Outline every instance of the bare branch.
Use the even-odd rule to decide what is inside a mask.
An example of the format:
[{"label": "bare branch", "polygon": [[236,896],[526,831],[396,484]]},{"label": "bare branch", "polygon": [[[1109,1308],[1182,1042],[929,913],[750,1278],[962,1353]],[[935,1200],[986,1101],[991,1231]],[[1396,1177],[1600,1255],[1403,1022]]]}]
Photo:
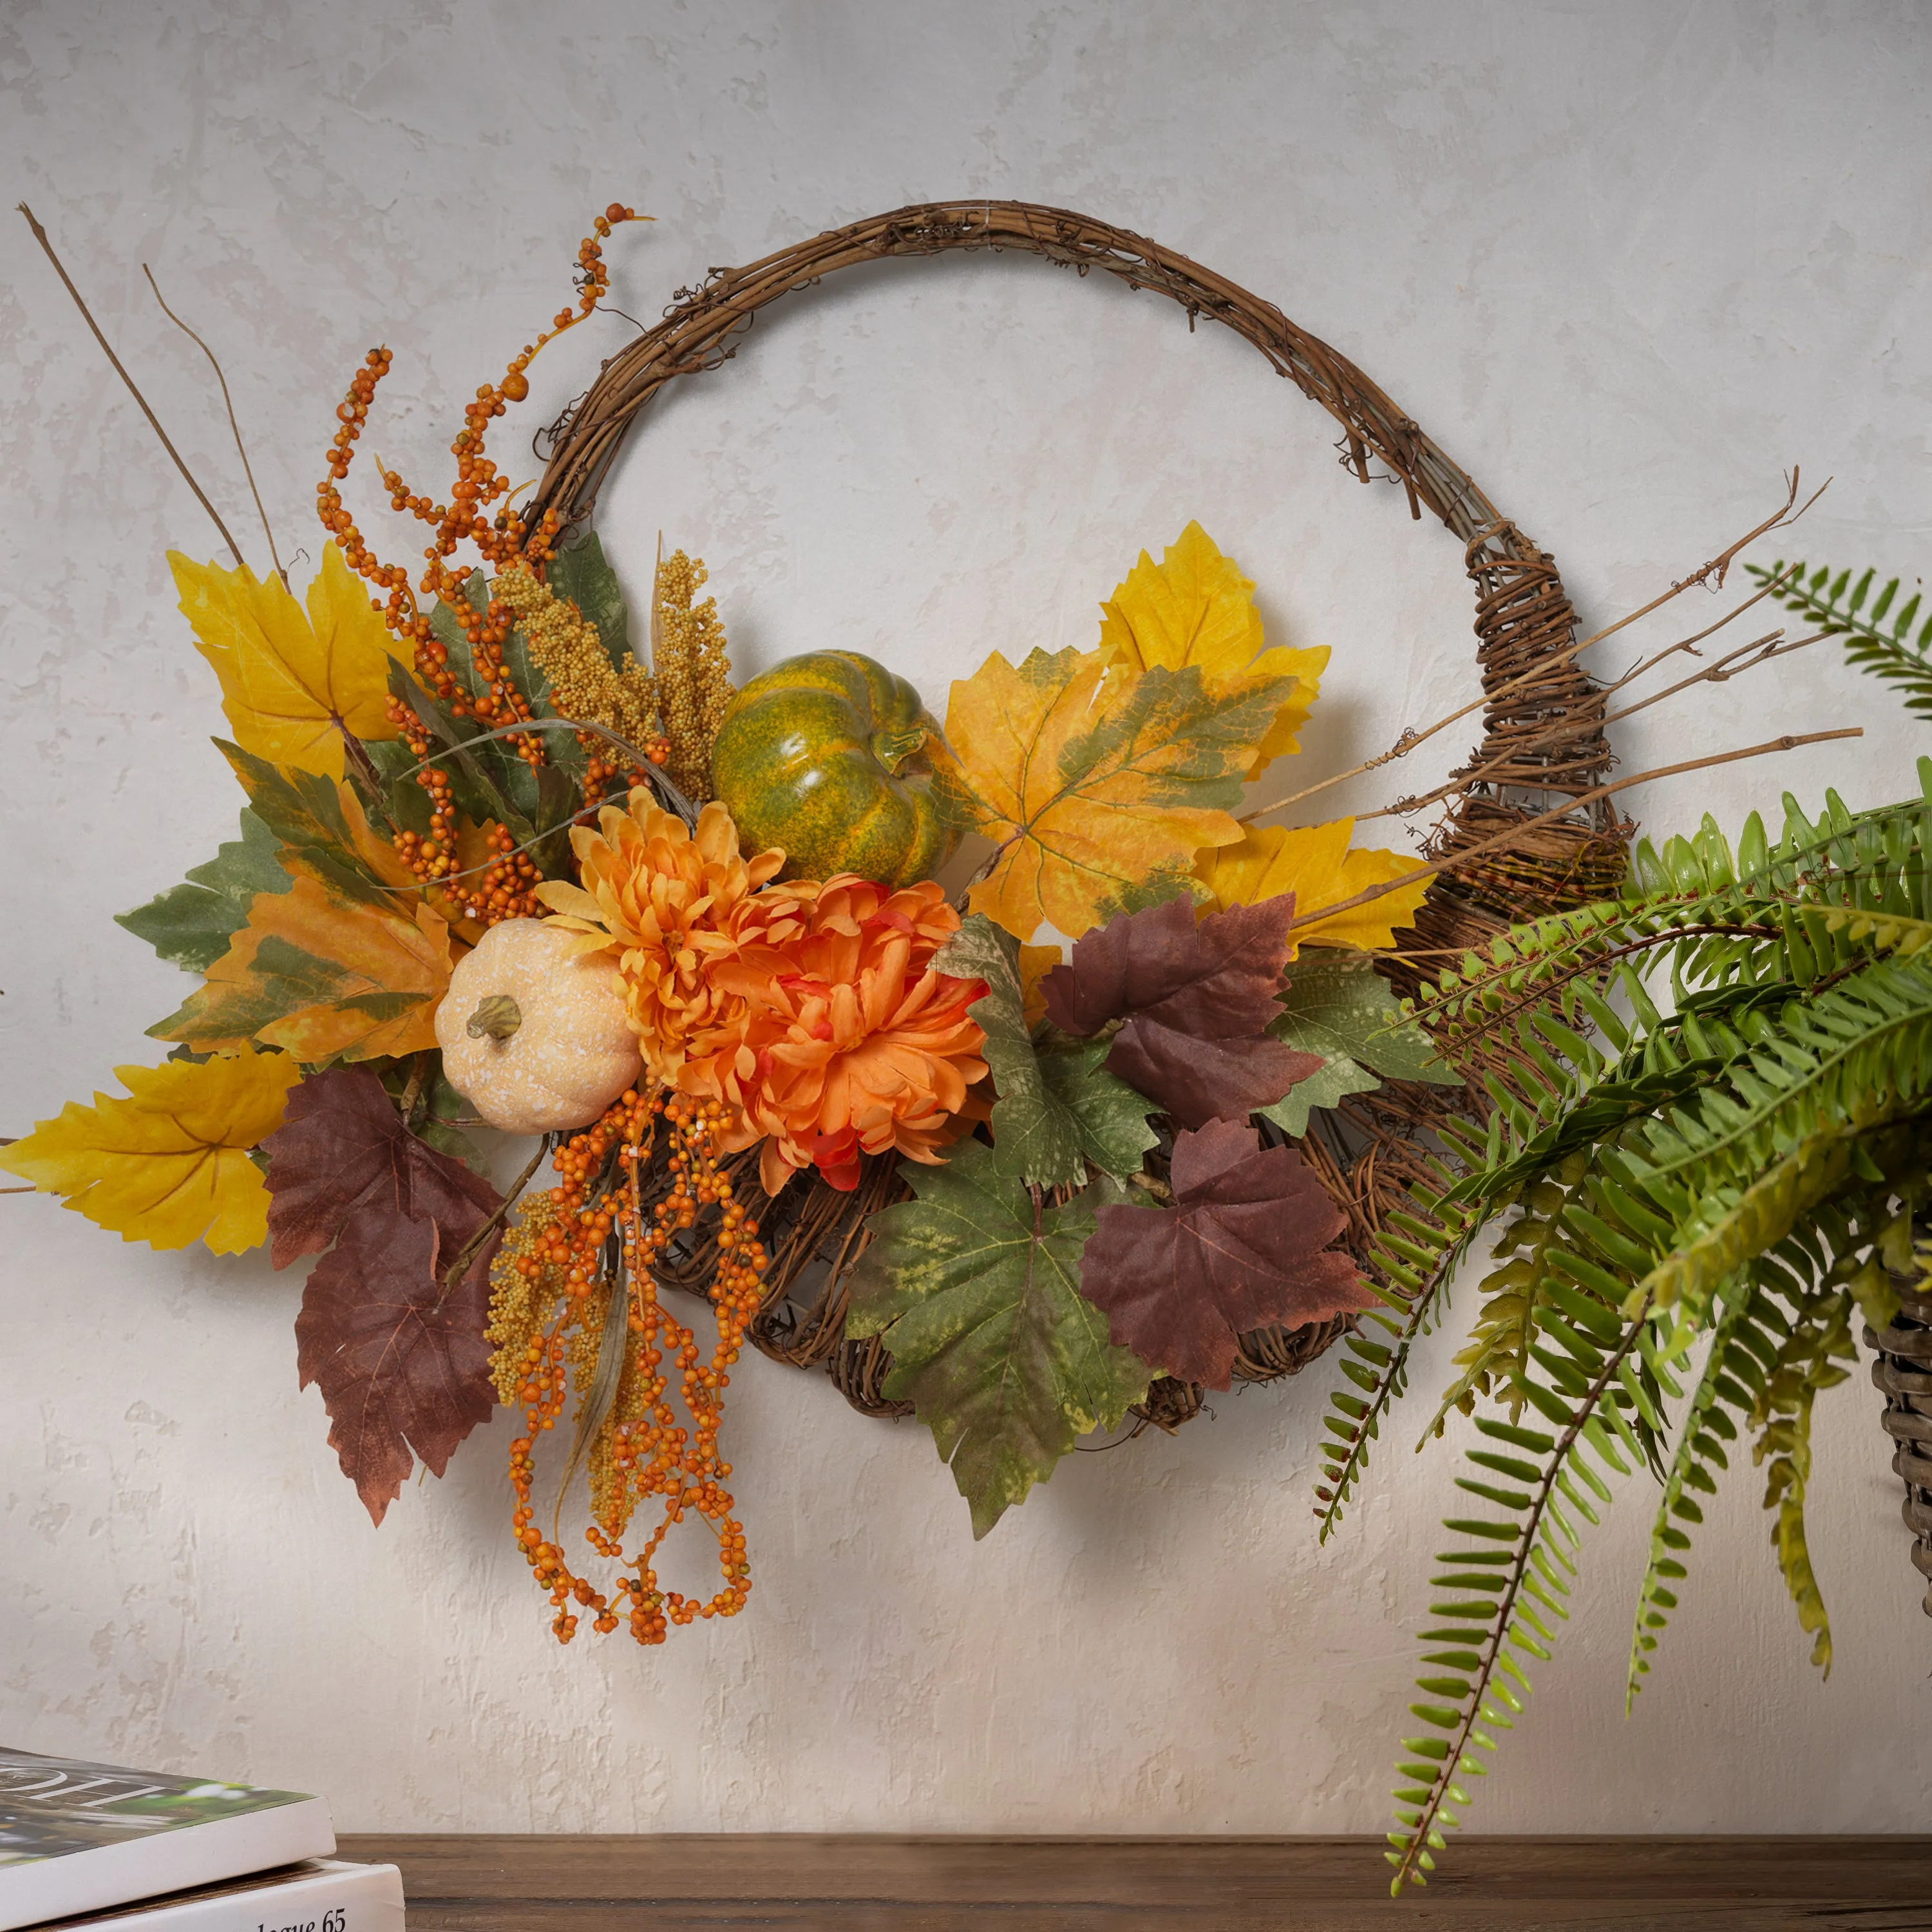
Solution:
[{"label": "bare branch", "polygon": [[[1789,476],[1786,500],[1779,510],[1693,573],[1634,611],[1598,632],[1540,661],[1531,670],[1484,694],[1419,730],[1406,728],[1389,749],[1352,768],[1240,816],[1239,822],[1246,825],[1286,809],[1303,800],[1404,756],[1450,724],[1544,678],[1550,671],[1654,611],[1694,585],[1714,582],[1719,586],[1738,554],[1760,536],[1802,516],[1829,485],[1829,480],[1794,512],[1799,472],[1795,466]],[[1768,591],[1761,591],[1716,624],[1671,650],[1683,648],[1732,621]]]},{"label": "bare branch", "polygon": [[1349,898],[1296,916],[1288,922],[1288,932],[1320,922],[1421,880],[1453,872],[1482,854],[1516,840],[1526,832],[1564,817],[1582,807],[1647,782],[1819,742],[1863,736],[1862,728],[1847,728],[1814,734],[1784,736],[1755,746],[1657,768],[1593,788],[1556,808],[1511,826],[1509,829],[1448,856],[1368,889]]},{"label": "bare branch", "polygon": [[[1700,682],[1720,683],[1820,640],[1828,633],[1819,632],[1800,640],[1786,641],[1780,629],[1734,650],[1702,670],[1657,693],[1606,716],[1602,722],[1605,728]],[[1567,736],[1569,727],[1564,724],[1514,745],[1508,751],[1420,796],[1400,799],[1390,806],[1355,815],[1358,824],[1386,816],[1408,816],[1444,799],[1465,794],[1479,784],[1497,781],[1498,775],[1542,746]],[[1606,689],[1616,692],[1684,646],[1677,646],[1659,654]],[[1521,778],[1502,782],[1527,783]]]},{"label": "bare branch", "polygon": [[239,565],[246,560],[224,521],[170,440],[146,399],[112,350],[54,249],[46,232],[24,201],[17,206],[112,365],[142,410],[176,467],[217,527],[224,542]]},{"label": "bare branch", "polygon": [[1780,629],[1733,650],[1705,670],[1610,715],[1603,721],[1606,725],[1623,720],[1699,682],[1720,683],[1822,640],[1828,633],[1820,632],[1798,640],[1786,640]]},{"label": "bare branch", "polygon": [[1795,563],[1732,610],[1705,628],[1639,662],[1633,669],[1603,688],[1606,694],[1622,689],[1674,655],[1686,652],[1696,656],[1694,646],[1732,622],[1766,597],[1774,594],[1794,580],[1799,567]]}]

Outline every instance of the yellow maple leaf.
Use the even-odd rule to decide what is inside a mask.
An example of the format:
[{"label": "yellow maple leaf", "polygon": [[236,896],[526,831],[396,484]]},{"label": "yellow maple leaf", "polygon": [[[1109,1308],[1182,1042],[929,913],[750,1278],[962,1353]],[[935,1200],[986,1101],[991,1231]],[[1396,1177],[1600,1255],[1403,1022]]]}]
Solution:
[{"label": "yellow maple leaf", "polygon": [[[1296,894],[1296,919],[1417,870],[1420,862],[1412,856],[1379,848],[1349,849],[1354,820],[1351,818],[1307,828],[1250,827],[1240,842],[1202,852],[1194,868],[1220,908],[1258,902],[1289,891]],[[1411,926],[1424,899],[1429,880],[1397,888],[1328,921],[1296,928],[1290,937],[1295,942],[1373,950],[1394,946],[1395,927]]]},{"label": "yellow maple leaf", "polygon": [[37,1123],[33,1132],[0,1150],[0,1165],[107,1229],[164,1250],[184,1247],[200,1236],[215,1253],[240,1253],[266,1239],[268,1192],[248,1152],[281,1123],[287,1090],[302,1076],[290,1055],[275,1052],[114,1070],[129,1098],[96,1092],[92,1108],[70,1102],[57,1118]]},{"label": "yellow maple leaf", "polygon": [[422,903],[377,905],[349,896],[334,880],[303,866],[286,892],[256,896],[246,925],[233,934],[227,952],[207,969],[206,985],[150,1033],[208,1051],[236,1047],[251,1040],[284,1048],[310,1066],[338,1057],[352,1060],[406,1054],[434,1047],[434,1012],[448,985],[452,964],[452,928],[430,906]]},{"label": "yellow maple leaf", "polygon": [[1102,609],[1101,646],[1111,662],[1130,670],[1196,665],[1210,682],[1255,674],[1294,677],[1294,686],[1259,744],[1248,776],[1251,779],[1274,758],[1297,750],[1298,730],[1308,718],[1331,652],[1327,648],[1264,647],[1263,623],[1253,601],[1254,585],[1195,521],[1191,520],[1157,566],[1146,551]]},{"label": "yellow maple leaf", "polygon": [[1022,992],[1023,1017],[1029,1027],[1036,1024],[1045,1016],[1045,998],[1041,983],[1047,973],[1064,960],[1063,950],[1059,944],[1036,945],[1023,943],[1018,949],[1018,970]]},{"label": "yellow maple leaf", "polygon": [[935,753],[936,790],[950,818],[991,838],[999,848],[988,877],[972,887],[969,904],[1025,940],[1046,921],[1076,937],[1125,905],[1138,904],[1187,874],[1196,850],[1238,840],[1240,829],[1228,810],[1239,799],[1242,775],[1286,694],[1286,680],[1264,675],[1207,681],[1196,668],[1161,668],[1110,680],[1105,704],[1096,703],[1108,668],[1105,653],[1067,650],[1054,655],[1036,650],[1017,668],[994,652],[970,678],[952,684],[947,717],[949,750]]},{"label": "yellow maple leaf", "polygon": [[364,740],[392,740],[398,734],[386,717],[390,636],[335,544],[325,544],[321,568],[308,589],[307,615],[278,578],[258,580],[244,565],[231,571],[168,553],[183,610],[194,632],[197,647],[216,670],[234,739],[244,749],[279,764],[340,778],[344,769],[341,726]]}]

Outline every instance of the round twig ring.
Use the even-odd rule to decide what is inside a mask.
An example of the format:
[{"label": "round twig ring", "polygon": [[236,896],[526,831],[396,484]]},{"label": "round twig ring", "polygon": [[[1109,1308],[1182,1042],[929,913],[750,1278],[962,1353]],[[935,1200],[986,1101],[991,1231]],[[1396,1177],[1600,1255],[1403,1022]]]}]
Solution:
[{"label": "round twig ring", "polygon": [[[1414,518],[1430,512],[1462,542],[1474,595],[1477,669],[1486,694],[1481,741],[1462,770],[1485,776],[1455,800],[1430,844],[1432,857],[1450,856],[1600,786],[1609,772],[1603,693],[1568,654],[1574,640],[1575,616],[1553,559],[1538,550],[1454,462],[1348,359],[1294,324],[1272,304],[1160,244],[1082,214],[1022,202],[971,200],[908,206],[829,231],[740,268],[712,269],[698,289],[680,291],[661,321],[611,358],[586,395],[554,428],[550,458],[524,518],[532,529],[553,508],[566,527],[590,517],[602,482],[647,403],[671,380],[722,368],[761,309],[843,268],[891,258],[1015,250],[1168,297],[1187,314],[1232,329],[1340,425],[1342,466],[1366,484],[1376,463],[1403,487]],[[1435,879],[1411,937],[1389,962],[1391,978],[1412,987],[1403,952],[1479,947],[1513,920],[1586,902],[1616,889],[1625,866],[1622,829],[1612,808],[1600,802],[1531,831],[1462,873]],[[794,1342],[796,1318],[761,1322],[766,1350],[789,1360],[828,1360],[849,1399],[874,1412],[899,1412],[877,1394],[881,1370],[874,1348],[861,1370],[843,1353],[841,1277],[862,1244],[845,1226],[849,1195],[821,1201],[817,1183],[798,1216],[799,1237],[773,1288],[777,1301],[809,1275],[809,1348]],[[1414,1167],[1402,1145],[1443,1112],[1440,1089],[1388,1088],[1316,1162],[1331,1192],[1349,1213],[1351,1243],[1360,1250]],[[1284,1339],[1276,1330],[1249,1338],[1241,1354],[1244,1379],[1292,1374],[1340,1330],[1330,1323]],[[1198,1391],[1150,1396],[1149,1418],[1170,1427],[1198,1408]]]}]

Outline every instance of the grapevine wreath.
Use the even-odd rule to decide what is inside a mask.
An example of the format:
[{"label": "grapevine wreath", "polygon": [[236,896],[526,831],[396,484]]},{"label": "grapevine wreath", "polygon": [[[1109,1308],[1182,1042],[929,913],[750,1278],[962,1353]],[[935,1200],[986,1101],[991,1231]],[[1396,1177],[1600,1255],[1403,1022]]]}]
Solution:
[{"label": "grapevine wreath", "polygon": [[[446,500],[380,467],[389,509],[427,532],[428,563],[416,582],[358,524],[343,493],[392,356],[373,350],[348,385],[317,498],[328,539],[304,608],[281,577],[170,556],[184,615],[221,684],[229,760],[246,796],[238,838],[122,923],[200,982],[151,1033],[172,1051],[4,1149],[0,1163],[126,1239],[314,1259],[296,1325],[301,1382],[320,1384],[340,1465],[377,1522],[418,1459],[435,1473],[499,1400],[524,1412],[510,1454],[515,1535],[567,1640],[582,1612],[644,1640],[743,1606],[752,1578],[721,1423],[742,1348],[829,1374],[862,1411],[928,1424],[982,1534],[1088,1432],[1181,1426],[1210,1390],[1289,1376],[1406,1288],[1402,1202],[1430,1172],[1430,1124],[1490,1105],[1403,1013],[1422,957],[1456,958],[1520,918],[1599,898],[1622,876],[1624,827],[1607,804],[1601,692],[1576,666],[1573,615],[1555,566],[1354,367],[1255,296],[1151,242],[1075,214],[1013,202],[912,207],[838,230],[683,292],[550,431],[548,467],[526,502],[486,450],[539,350],[598,308],[616,206],[580,247],[576,301],[466,406]],[[850,264],[954,250],[1020,250],[1154,291],[1238,333],[1340,424],[1342,464],[1364,482],[1376,464],[1462,542],[1475,593],[1483,742],[1449,786],[1426,862],[1352,844],[1352,820],[1286,826],[1242,801],[1306,730],[1327,652],[1268,643],[1247,579],[1197,524],[1124,568],[1091,648],[990,655],[935,718],[897,669],[850,651],[795,657],[734,688],[720,614],[699,561],[661,556],[646,614],[628,610],[590,522],[599,484],[646,404],[669,380],[721,368],[759,309]],[[658,1582],[664,1537],[695,1519],[716,1537],[719,1587],[704,1600]],[[500,1193],[471,1134],[484,1126],[538,1140],[517,1184]],[[561,1500],[583,1476],[590,1525],[570,1537]],[[711,1304],[715,1341],[679,1318],[680,1295]]]}]

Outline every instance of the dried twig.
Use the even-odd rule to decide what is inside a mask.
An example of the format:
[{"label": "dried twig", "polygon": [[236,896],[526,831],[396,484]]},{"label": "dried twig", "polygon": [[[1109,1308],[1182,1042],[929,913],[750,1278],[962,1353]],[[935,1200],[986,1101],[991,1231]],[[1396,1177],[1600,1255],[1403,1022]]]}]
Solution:
[{"label": "dried twig", "polygon": [[1720,683],[1822,640],[1828,633],[1820,631],[1797,640],[1786,640],[1781,628],[1734,650],[1705,670],[1605,716],[1605,726],[1625,719],[1700,682]]},{"label": "dried twig", "polygon": [[1794,564],[1735,608],[1701,630],[1642,661],[1622,676],[1603,687],[1606,694],[1622,689],[1672,656],[1682,652],[1697,655],[1694,647],[1735,620],[1768,596],[1774,595],[1794,578],[1799,566]]},{"label": "dried twig", "polygon": [[200,347],[211,364],[220,388],[232,434],[265,534],[275,570],[286,588],[289,587],[288,574],[281,562],[235,412],[231,395],[219,362],[205,340],[167,305],[148,266],[144,262],[141,267],[164,313]]},{"label": "dried twig", "polygon": [[218,528],[222,539],[238,563],[244,562],[243,555],[223,520],[173,445],[146,399],[112,350],[54,249],[46,232],[24,201],[17,206],[112,365],[134,398],[179,472]]},{"label": "dried twig", "polygon": [[[1787,641],[1781,628],[1735,649],[1703,670],[1642,700],[1605,716],[1601,722],[1605,728],[1700,682],[1720,683],[1820,640],[1828,634],[1822,632],[1801,639]],[[1568,735],[1568,723],[1513,746],[1507,752],[1454,777],[1427,794],[1400,799],[1390,806],[1355,815],[1357,824],[1392,815],[1408,816],[1439,801],[1468,792],[1478,785],[1493,780],[1496,775],[1544,744]],[[1605,689],[1611,692],[1622,688],[1639,676],[1689,645],[1694,639],[1659,652]]]},{"label": "dried twig", "polygon": [[[1780,509],[1693,573],[1639,608],[1598,632],[1540,660],[1532,668],[1420,729],[1406,728],[1389,749],[1349,769],[1240,816],[1239,822],[1245,825],[1280,812],[1313,796],[1403,757],[1450,724],[1545,678],[1550,670],[1648,615],[1695,584],[1720,585],[1737,554],[1760,537],[1803,514],[1829,485],[1829,480],[1795,511],[1799,472],[1795,466],[1788,479],[1786,501]],[[1762,592],[1698,636],[1706,636],[1734,619],[1765,592]],[[1658,655],[1660,658],[1696,640],[1695,638]]]},{"label": "dried twig", "polygon": [[1494,849],[1517,842],[1526,832],[1566,816],[1581,807],[1647,782],[1820,742],[1863,736],[1862,728],[1846,728],[1814,734],[1786,735],[1758,746],[1654,769],[1596,788],[1537,816],[1513,824],[1507,830],[1333,904],[1326,905],[1291,920],[1287,931],[1318,923],[1425,879],[1453,872],[1474,858]]}]

